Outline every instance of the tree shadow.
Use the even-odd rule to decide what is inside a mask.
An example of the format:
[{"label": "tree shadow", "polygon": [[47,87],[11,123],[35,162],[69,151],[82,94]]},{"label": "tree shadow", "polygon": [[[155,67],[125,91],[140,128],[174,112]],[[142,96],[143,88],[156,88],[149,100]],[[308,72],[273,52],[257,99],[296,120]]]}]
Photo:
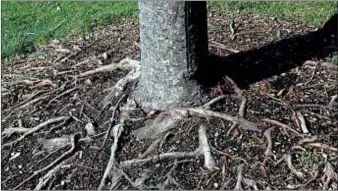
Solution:
[{"label": "tree shadow", "polygon": [[215,85],[227,75],[233,79],[242,88],[246,89],[251,84],[266,78],[283,73],[303,64],[306,60],[310,60],[312,58],[323,58],[337,51],[337,14],[335,14],[325,23],[323,27],[316,31],[303,35],[296,36],[292,38],[284,39],[278,42],[267,45],[261,48],[250,50],[245,52],[241,52],[224,57],[215,55],[211,55],[206,66],[201,67],[199,78],[200,83],[208,87]]}]

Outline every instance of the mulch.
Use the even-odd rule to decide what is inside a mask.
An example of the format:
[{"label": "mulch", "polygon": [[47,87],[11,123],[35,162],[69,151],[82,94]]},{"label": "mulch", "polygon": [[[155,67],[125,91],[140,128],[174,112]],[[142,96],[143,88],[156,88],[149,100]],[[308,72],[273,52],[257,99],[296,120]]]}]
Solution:
[{"label": "mulch", "polygon": [[[338,53],[336,44],[334,53],[322,58],[312,57],[305,63],[298,63],[297,67],[282,73],[253,82],[246,90],[247,101],[245,118],[262,128],[274,128],[271,133],[272,153],[276,156],[276,160],[265,156],[268,142],[264,134],[236,128],[228,135],[228,130],[232,124],[228,121],[213,118],[207,119],[192,117],[179,121],[176,127],[170,130],[162,146],[156,153],[175,152],[190,152],[198,147],[198,127],[202,124],[206,126],[213,157],[219,170],[209,172],[203,166],[203,157],[190,158],[180,161],[168,160],[127,169],[115,189],[136,189],[126,177],[133,181],[137,180],[147,168],[150,172],[141,189],[159,189],[167,179],[169,170],[171,179],[164,189],[235,189],[240,165],[245,164],[242,174],[246,179],[255,181],[258,189],[323,189],[322,177],[325,173],[325,166],[328,161],[337,172],[338,166],[338,132],[337,87],[337,65],[332,64],[333,55]],[[89,136],[85,126],[92,123],[97,136],[90,141],[81,142],[75,155],[67,161],[68,165],[57,171],[43,189],[96,189],[99,185],[110,155],[110,148],[113,143],[113,137],[109,137],[102,151],[98,151],[104,139],[104,134],[108,129],[111,112],[108,108],[102,109],[101,101],[106,97],[111,87],[129,72],[121,69],[99,73],[78,79],[77,75],[104,65],[118,62],[127,57],[140,61],[140,56],[138,22],[126,20],[123,25],[97,28],[91,33],[79,36],[53,40],[49,44],[38,47],[25,58],[8,61],[8,66],[2,68],[1,90],[2,118],[2,145],[18,139],[21,134],[3,134],[7,128],[32,128],[50,119],[62,116],[73,116],[72,120],[62,120],[52,124],[28,136],[13,146],[6,147],[1,150],[2,189],[13,189],[36,171],[47,166],[70,149],[70,145],[59,148],[46,148],[46,142],[54,137],[67,139],[78,132],[82,138]],[[259,18],[249,14],[237,14],[232,24],[234,31],[230,28],[232,13],[210,13],[208,16],[210,53],[222,56],[235,55],[237,51],[243,52],[261,48],[272,43],[316,31],[320,26],[309,25],[292,18]],[[117,152],[117,162],[135,158],[145,151],[154,140],[136,140],[131,132],[144,126],[149,120],[142,112],[135,112],[132,117],[138,120],[127,120],[124,129]],[[210,88],[210,99],[222,95],[230,95],[212,106],[212,110],[237,115],[240,102],[231,95],[232,91],[227,79]],[[47,170],[16,189],[34,189],[40,180],[48,171]],[[305,175],[301,178],[292,173],[286,162],[276,163],[285,156],[292,156],[292,166]],[[270,119],[282,123],[299,132],[300,136],[278,125],[262,121],[262,119]],[[309,133],[302,135],[302,130],[296,121],[304,119]],[[316,136],[315,144],[299,144],[299,140]],[[330,182],[328,189],[338,189],[338,180],[337,175]],[[129,85],[125,92],[129,93],[133,87]],[[243,189],[249,189],[248,184],[243,184]],[[112,104],[116,104],[118,99],[114,97]],[[317,171],[318,176],[313,178]]]}]

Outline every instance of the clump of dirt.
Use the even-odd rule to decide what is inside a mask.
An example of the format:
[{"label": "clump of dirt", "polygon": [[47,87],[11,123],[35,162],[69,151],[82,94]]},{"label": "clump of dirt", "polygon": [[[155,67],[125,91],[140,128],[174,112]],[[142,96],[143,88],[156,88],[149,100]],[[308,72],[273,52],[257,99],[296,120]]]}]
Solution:
[{"label": "clump of dirt", "polygon": [[[223,119],[211,117],[180,117],[177,123],[160,138],[137,140],[133,132],[152,121],[158,114],[150,115],[142,111],[132,111],[124,124],[124,130],[118,139],[115,126],[110,135],[105,137],[109,128],[119,123],[126,116],[122,111],[118,112],[114,108],[120,101],[123,108],[125,99],[114,95],[109,103],[103,106],[103,101],[117,82],[128,74],[131,68],[125,67],[121,61],[127,57],[140,61],[138,22],[129,21],[120,26],[109,26],[79,37],[55,40],[48,44],[37,48],[36,52],[24,59],[14,61],[2,70],[1,86],[2,118],[2,181],[1,186],[5,189],[95,189],[99,187],[113,148],[114,142],[117,141],[116,160],[118,165],[123,165],[124,161],[137,159],[153,145],[155,146],[148,156],[154,156],[149,163],[138,163],[129,168],[116,168],[124,171],[109,174],[104,183],[108,188],[119,189],[263,189],[337,189],[338,185],[337,173],[338,123],[336,72],[337,66],[331,62],[332,56],[313,58],[286,72],[269,77],[250,84],[249,89],[243,90],[247,100],[244,118],[254,123],[262,132],[246,130],[237,126],[231,131],[232,122]],[[317,26],[308,25],[294,20],[271,18],[260,19],[248,14],[238,14],[233,21],[229,13],[210,13],[209,18],[209,48],[211,53],[224,57],[246,51],[259,49],[269,44],[315,31]],[[221,100],[211,106],[211,110],[235,116],[239,113],[241,102],[235,95],[233,84],[225,79],[210,90],[210,98],[224,96]],[[210,152],[215,164],[213,171],[205,167],[205,155],[199,154],[173,159],[159,160],[163,153],[191,153],[197,150],[201,143],[201,125],[205,126]],[[123,92],[127,94],[133,89],[134,83],[126,85]],[[107,68],[99,72],[88,75],[81,75],[99,68]],[[111,124],[112,112],[116,111],[115,124]],[[7,144],[18,139],[14,144]]]}]

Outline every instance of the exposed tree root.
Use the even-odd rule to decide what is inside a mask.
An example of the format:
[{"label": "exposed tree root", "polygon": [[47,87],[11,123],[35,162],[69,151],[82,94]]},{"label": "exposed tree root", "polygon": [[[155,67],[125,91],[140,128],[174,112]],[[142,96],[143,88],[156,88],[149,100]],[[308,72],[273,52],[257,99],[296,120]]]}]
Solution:
[{"label": "exposed tree root", "polygon": [[232,124],[228,130],[226,134],[228,136],[230,136],[231,132],[235,129],[238,124],[239,123],[234,122],[236,123],[232,123]]},{"label": "exposed tree root", "polygon": [[141,190],[144,189],[145,186],[144,183],[146,180],[147,179],[149,178],[149,175],[151,171],[150,169],[145,169],[143,173],[142,172],[141,177],[137,178],[134,183],[133,186],[133,187],[137,188]]},{"label": "exposed tree root", "polygon": [[[175,184],[178,188],[178,189],[182,189],[180,184],[173,178],[171,174],[172,174],[173,171],[177,168],[178,162],[179,161],[175,160],[174,164],[167,174],[165,176],[166,178],[163,184],[161,185],[157,185],[158,188],[162,190],[165,190],[167,186],[171,183]],[[187,161],[183,161],[181,162],[185,162]]]},{"label": "exposed tree root", "polygon": [[337,93],[336,95],[332,96],[330,101],[327,106],[327,107],[331,109],[335,103],[335,101],[338,97]]},{"label": "exposed tree root", "polygon": [[[32,95],[32,94],[24,96],[27,97],[25,100],[15,106],[14,107],[14,108],[18,108],[23,105],[27,103],[31,100],[42,94],[49,92],[49,90],[44,90],[40,91]],[[23,106],[23,108],[25,107],[27,106]],[[34,103],[37,101],[33,102]],[[29,103],[28,105],[30,105]]]},{"label": "exposed tree root", "polygon": [[199,129],[199,146],[195,151],[187,152],[175,152],[163,153],[156,156],[149,157],[141,159],[133,159],[122,162],[118,165],[122,168],[128,168],[134,166],[139,166],[144,165],[151,162],[154,163],[165,160],[172,159],[179,159],[186,158],[197,157],[203,154],[204,156],[204,166],[209,170],[213,170],[217,169],[215,162],[211,155],[210,148],[207,139],[205,126],[201,125]]},{"label": "exposed tree root", "polygon": [[[30,130],[24,133],[22,136],[15,140],[9,143],[2,145],[2,148],[5,148],[14,145],[19,142],[26,138],[28,136],[46,127],[47,126],[57,122],[62,121],[68,118],[67,116],[60,116],[62,117],[53,118],[55,119],[50,119],[32,128],[30,128]],[[12,130],[10,131],[14,132],[16,131]],[[18,131],[21,132],[23,131]]]},{"label": "exposed tree root", "polygon": [[148,125],[134,131],[133,134],[139,139],[143,139],[156,138],[160,134],[164,133],[170,129],[174,127],[177,122],[185,117],[188,117],[192,115],[196,115],[200,117],[210,118],[211,117],[215,117],[227,120],[240,125],[244,129],[253,131],[262,132],[262,129],[259,129],[254,123],[247,120],[242,117],[228,115],[228,114],[216,112],[202,108],[198,107],[196,108],[181,108],[171,109],[160,114]]},{"label": "exposed tree root", "polygon": [[[119,107],[122,101],[125,97],[125,95],[123,95],[118,101],[115,106],[114,111],[113,109],[112,115],[110,119],[110,125],[106,133],[105,132],[105,137],[101,146],[96,154],[93,158],[91,162],[91,167],[93,167],[94,163],[94,162],[99,154],[100,154],[106,143],[110,134],[113,129],[114,143],[115,144],[118,144],[114,142],[117,141],[118,141],[116,137],[114,136],[118,135],[120,136],[121,132],[117,132],[120,133],[120,134],[116,134],[116,132],[119,128],[122,132],[123,131],[124,121],[125,120],[124,116],[121,117],[120,122],[120,123],[114,126],[115,118],[115,114]],[[115,159],[115,152],[117,148],[114,148],[113,147],[114,145],[111,147],[111,151],[113,151],[113,149],[115,149],[114,152],[111,153],[112,160],[116,160]],[[88,174],[88,190],[91,176],[91,170]],[[107,167],[106,171],[108,168],[112,169],[108,165],[112,165],[110,164],[108,163]],[[103,181],[107,178],[105,177],[101,179]],[[118,145],[114,146],[117,147],[117,146]],[[108,174],[109,172],[109,171],[107,172]],[[108,176],[107,175],[103,175],[106,176]],[[101,185],[102,181],[100,184]],[[111,161],[113,162],[115,161]],[[115,164],[111,164],[113,165]],[[106,174],[106,172],[104,173]]]},{"label": "exposed tree root", "polygon": [[104,173],[99,186],[98,189],[98,190],[102,190],[102,189],[105,185],[105,183],[106,179],[114,166],[116,166],[116,159],[115,157],[118,144],[119,139],[123,131],[123,124],[117,124],[113,129],[114,141],[112,146],[111,147],[111,155]]},{"label": "exposed tree root", "polygon": [[255,180],[247,178],[244,177],[243,180],[244,185],[245,184],[250,188],[254,189],[255,190],[259,190],[257,186],[257,184]]},{"label": "exposed tree root", "polygon": [[84,72],[74,77],[77,78],[81,78],[85,77],[99,73],[105,72],[109,72],[114,70],[117,69],[133,69],[139,66],[139,61],[133,60],[129,58],[125,58],[118,63],[114,63],[107,65],[102,66],[98,68]]},{"label": "exposed tree root", "polygon": [[298,146],[311,147],[327,150],[335,152],[338,152],[338,148],[333,147],[326,144],[325,143],[315,142],[318,138],[319,137],[314,136],[312,137],[303,139],[298,142]]},{"label": "exposed tree root", "polygon": [[241,164],[237,166],[237,178],[235,188],[232,190],[243,190],[242,184],[245,184],[246,186],[255,190],[259,190],[258,189],[256,181],[252,180],[253,179],[246,178],[243,176],[243,172],[245,164]]},{"label": "exposed tree root", "polygon": [[63,127],[68,124],[74,120],[74,117],[72,116],[70,116],[66,119],[60,124],[54,127],[50,128],[50,130],[46,133],[45,137],[46,136],[58,129],[62,127]]},{"label": "exposed tree root", "polygon": [[67,90],[59,95],[58,95],[52,99],[47,103],[47,107],[48,106],[53,102],[57,100],[59,98],[76,90],[80,89],[82,87],[75,87],[71,89],[69,89]]},{"label": "exposed tree root", "polygon": [[145,169],[141,175],[142,176],[138,178],[134,181],[132,181],[132,180],[124,171],[120,170],[122,175],[124,175],[124,176],[127,180],[132,186],[133,187],[141,190],[146,189],[147,189],[147,188],[144,183],[146,180],[147,179],[149,178],[149,173],[150,175],[151,171],[150,169]]},{"label": "exposed tree root", "polygon": [[325,164],[325,167],[324,174],[321,178],[321,180],[323,183],[323,190],[327,190],[329,187],[329,185],[332,180],[337,180],[338,182],[338,176],[336,172],[335,172],[333,167],[331,163],[327,161]]},{"label": "exposed tree root", "polygon": [[326,150],[329,150],[334,152],[338,152],[338,148],[333,147],[323,143],[315,142],[313,143],[307,143],[303,146],[305,146],[311,147],[318,148]]},{"label": "exposed tree root", "polygon": [[264,154],[267,157],[271,157],[269,156],[273,157],[274,160],[278,159],[276,158],[278,157],[274,154],[273,154],[272,150],[273,144],[271,136],[271,132],[275,129],[274,128],[270,128],[264,132],[264,136],[266,137],[268,144],[266,150]]},{"label": "exposed tree root", "polygon": [[161,139],[158,139],[156,140],[152,143],[150,144],[146,150],[146,151],[139,155],[139,158],[144,158],[150,155],[155,151],[157,146],[158,146],[161,141]]},{"label": "exposed tree root", "polygon": [[287,125],[272,119],[268,119],[266,118],[261,120],[264,122],[265,122],[269,123],[274,124],[283,128],[283,129],[287,129],[293,132],[295,135],[300,136],[302,135],[297,131],[293,129]]},{"label": "exposed tree root", "polygon": [[319,174],[319,172],[317,169],[314,173],[314,174],[306,183],[297,185],[295,186],[289,186],[290,189],[299,189],[299,188],[303,189],[310,184],[316,180]]},{"label": "exposed tree root", "polygon": [[[338,69],[337,65],[331,62],[322,62],[319,64],[323,67],[325,67],[332,70],[336,70]],[[306,66],[308,65],[313,66],[317,66],[318,64],[318,62],[316,61],[309,60],[305,61],[303,65]]]},{"label": "exposed tree root", "polygon": [[287,154],[283,156],[282,159],[281,159],[275,164],[277,165],[283,161],[285,161],[292,174],[296,175],[297,177],[301,179],[305,177],[305,175],[301,172],[296,169],[295,168],[292,163],[292,156],[289,154]]},{"label": "exposed tree root", "polygon": [[220,96],[219,96],[215,98],[214,98],[207,103],[203,105],[203,108],[208,109],[210,109],[211,105],[212,105],[229,96],[225,95],[222,95]]},{"label": "exposed tree root", "polygon": [[182,108],[180,109],[172,109],[171,111],[179,114],[188,116],[191,115],[196,115],[202,117],[207,117],[205,118],[214,117],[224,119],[230,121],[234,123],[238,123],[243,129],[248,130],[259,132],[262,132],[262,129],[259,129],[256,125],[256,124],[245,119],[241,117],[236,116],[232,116],[228,114],[216,112],[213,111],[200,108]]},{"label": "exposed tree root", "polygon": [[216,152],[229,158],[232,160],[239,160],[243,162],[247,165],[249,165],[249,163],[244,159],[240,157],[235,157],[230,155],[230,154],[220,151],[215,148],[210,146],[211,148],[212,149]]},{"label": "exposed tree root", "polygon": [[57,165],[52,169],[45,175],[41,178],[40,178],[39,182],[34,189],[35,190],[40,190],[47,185],[47,184],[51,179],[62,167],[66,162],[67,161],[65,161],[61,162],[61,163]]},{"label": "exposed tree root", "polygon": [[139,79],[141,73],[139,64],[138,66],[137,64],[126,76],[122,78],[111,88],[110,87],[110,91],[108,94],[100,104],[102,106],[102,110],[104,110],[109,104],[113,98],[120,96],[123,91],[129,83],[133,82]]},{"label": "exposed tree root", "polygon": [[240,164],[242,165],[238,165],[236,169],[237,169],[237,178],[235,188],[232,190],[243,190],[242,184],[243,180],[243,172],[244,164]]},{"label": "exposed tree root", "polygon": [[205,162],[204,167],[208,169],[210,171],[216,170],[217,169],[216,164],[214,160],[211,155],[211,152],[210,147],[208,143],[208,140],[206,131],[206,127],[203,125],[201,125],[198,131],[199,137],[199,143],[202,153],[203,153]]},{"label": "exposed tree root", "polygon": [[215,47],[229,51],[233,53],[237,53],[240,52],[240,51],[226,47],[225,45],[215,41],[209,40],[209,45]]},{"label": "exposed tree root", "polygon": [[37,171],[34,171],[33,175],[32,175],[26,179],[14,188],[11,190],[16,190],[18,189],[27,182],[44,172],[48,170],[49,170],[68,158],[73,155],[75,151],[78,146],[78,142],[80,134],[74,134],[73,136],[72,134],[71,141],[72,147],[68,151],[64,153],[58,158],[51,163],[45,167]]},{"label": "exposed tree root", "polygon": [[31,105],[32,105],[38,102],[47,98],[48,97],[49,97],[48,95],[44,95],[40,97],[38,97],[21,105],[13,109],[14,110],[16,111],[21,110],[30,106]]},{"label": "exposed tree root", "polygon": [[302,145],[308,143],[313,142],[319,139],[318,138],[317,136],[311,136],[313,137],[305,138],[303,139],[298,142],[298,145]]},{"label": "exposed tree root", "polygon": [[182,119],[184,117],[183,116],[178,114],[172,115],[169,114],[165,112],[163,112],[156,116],[151,122],[145,126],[133,131],[133,134],[137,137],[135,138],[139,140],[148,139],[154,139],[158,137],[159,135],[163,134],[169,130],[173,128],[174,128],[178,121]]},{"label": "exposed tree root", "polygon": [[117,173],[116,169],[113,169],[111,181],[110,190],[115,190],[118,185],[118,184],[120,181],[123,175],[121,172],[123,170],[119,170]]},{"label": "exposed tree root", "polygon": [[[244,91],[240,89],[233,79],[229,78],[231,77],[226,76],[226,78],[232,85],[232,87],[234,90],[239,99],[241,99],[241,101],[239,109],[239,116],[243,118],[244,118],[245,114],[245,109],[247,101],[247,98],[245,96]],[[233,122],[233,123],[225,135],[230,136],[231,132],[235,129],[238,124],[238,122]]]},{"label": "exposed tree root", "polygon": [[268,143],[266,150],[264,153],[265,157],[262,163],[262,165],[261,167],[265,176],[267,176],[267,167],[268,169],[267,162],[268,162],[270,157],[272,157],[275,162],[277,160],[277,156],[274,154],[273,154],[272,150],[273,144],[271,136],[271,132],[275,129],[274,128],[270,128],[266,130],[263,134],[266,138]]},{"label": "exposed tree root", "polygon": [[34,167],[38,165],[42,162],[44,161],[57,152],[63,148],[64,147],[59,147],[61,148],[56,149],[48,154],[48,155],[43,158],[37,162],[32,165],[29,169],[33,169]]}]

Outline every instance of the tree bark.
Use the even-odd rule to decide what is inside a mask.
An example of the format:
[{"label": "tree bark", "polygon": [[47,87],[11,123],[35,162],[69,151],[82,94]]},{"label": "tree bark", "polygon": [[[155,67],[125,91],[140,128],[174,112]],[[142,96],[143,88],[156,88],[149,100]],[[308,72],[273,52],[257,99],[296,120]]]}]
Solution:
[{"label": "tree bark", "polygon": [[140,32],[141,54],[141,76],[138,85],[134,94],[134,99],[142,108],[161,109],[166,109],[176,107],[190,106],[195,104],[199,104],[197,100],[201,100],[201,88],[197,81],[198,73],[204,68],[208,54],[207,27],[207,19],[206,2],[163,1],[139,1],[139,14]]}]

